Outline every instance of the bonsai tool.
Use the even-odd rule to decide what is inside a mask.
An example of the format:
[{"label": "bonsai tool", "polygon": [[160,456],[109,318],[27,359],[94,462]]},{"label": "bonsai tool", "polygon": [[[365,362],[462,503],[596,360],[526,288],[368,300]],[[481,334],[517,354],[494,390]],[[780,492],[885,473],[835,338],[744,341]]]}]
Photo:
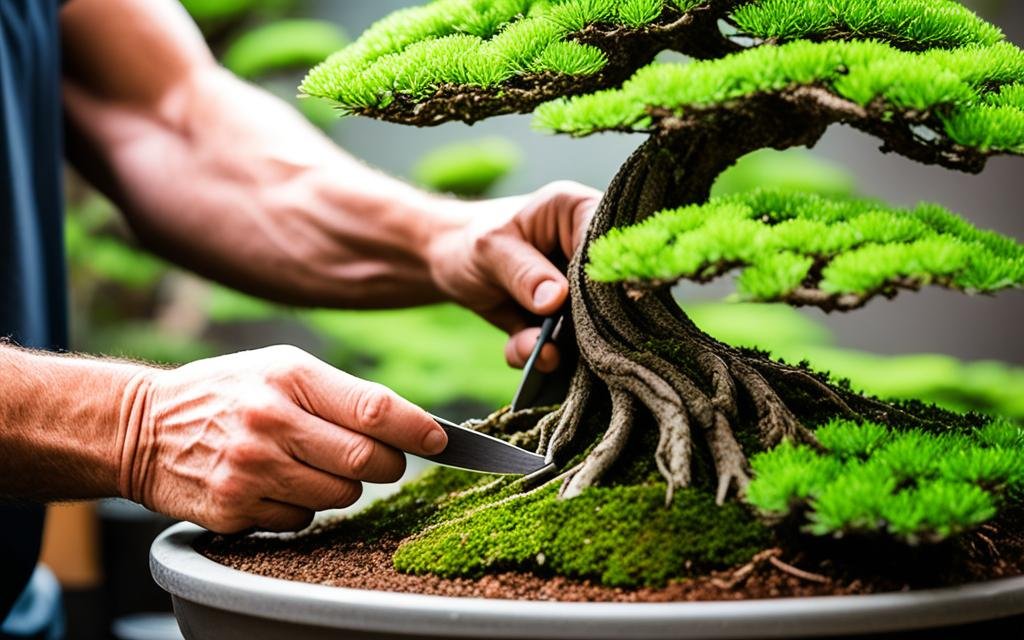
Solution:
[{"label": "bonsai tool", "polygon": [[550,466],[544,456],[531,452],[489,435],[462,426],[433,415],[434,419],[448,435],[448,443],[445,449],[439,454],[423,457],[436,463],[484,473],[530,475],[538,472]]},{"label": "bonsai tool", "polygon": [[[519,411],[533,407],[560,404],[567,395],[578,354],[571,329],[571,318],[568,301],[561,310],[543,321],[540,334],[524,368],[524,374],[511,405],[512,411]],[[539,370],[536,366],[543,346],[550,341],[558,346],[560,355],[560,365],[556,370],[546,373]]]},{"label": "bonsai tool", "polygon": [[[571,374],[576,353],[565,337],[573,335],[567,328],[571,321],[567,304],[561,311],[543,321],[538,339],[524,369],[524,374],[510,408],[514,411],[561,402],[568,391]],[[555,468],[555,463],[542,456],[486,434],[461,426],[437,416],[432,416],[448,435],[448,444],[441,453],[423,458],[441,464],[479,472],[503,474],[542,475]],[[559,343],[563,363],[554,372],[544,373],[535,367],[541,350],[549,342]]]}]

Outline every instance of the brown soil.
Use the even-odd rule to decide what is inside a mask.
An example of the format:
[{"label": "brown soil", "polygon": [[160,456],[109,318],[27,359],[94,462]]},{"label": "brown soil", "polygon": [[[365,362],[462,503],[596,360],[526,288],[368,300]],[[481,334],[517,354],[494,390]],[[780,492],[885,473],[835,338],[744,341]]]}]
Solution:
[{"label": "brown soil", "polygon": [[[863,542],[853,543],[838,552],[835,543],[817,546],[805,538],[800,541],[800,552],[776,548],[764,550],[748,564],[655,588],[628,589],[607,587],[590,581],[506,571],[473,579],[401,574],[394,569],[391,558],[400,541],[387,538],[370,543],[348,539],[331,530],[286,539],[260,535],[245,537],[204,536],[195,545],[200,553],[227,566],[265,576],[343,587],[448,596],[531,600],[647,602],[731,600],[876,593],[956,585],[1024,574],[1024,534],[1017,518],[998,527],[988,527],[959,544],[910,550]],[[833,558],[850,558],[841,564]]]}]

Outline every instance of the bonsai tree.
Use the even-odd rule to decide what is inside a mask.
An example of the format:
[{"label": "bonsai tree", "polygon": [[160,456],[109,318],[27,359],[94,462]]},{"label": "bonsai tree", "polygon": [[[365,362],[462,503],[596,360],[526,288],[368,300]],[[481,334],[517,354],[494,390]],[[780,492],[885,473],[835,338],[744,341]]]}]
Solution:
[{"label": "bonsai tree", "polygon": [[[908,289],[935,286],[971,293],[991,293],[1024,283],[1024,247],[1008,237],[980,230],[936,204],[904,209],[865,199],[771,190],[708,198],[715,178],[744,155],[765,148],[811,147],[834,124],[849,125],[881,140],[882,151],[959,171],[979,172],[990,156],[1024,151],[1024,52],[1005,41],[1001,31],[953,0],[532,0],[440,0],[388,16],[310,72],[300,87],[304,95],[332,100],[342,111],[416,126],[475,121],[500,114],[535,111],[537,128],[578,137],[611,130],[647,137],[611,183],[568,269],[573,324],[580,356],[568,395],[558,407],[498,412],[473,426],[537,449],[558,465],[556,477],[478,481],[446,471],[370,513],[409,538],[395,552],[399,569],[465,576],[495,567],[542,569],[624,585],[651,583],[746,561],[771,540],[771,532],[730,495],[741,496],[762,515],[791,521],[815,535],[881,534],[908,543],[936,542],[967,533],[1003,514],[1024,484],[1022,433],[1016,424],[863,395],[827,375],[720,342],[699,329],[674,301],[670,287],[682,278],[702,283],[735,271],[741,297],[845,313]],[[695,60],[688,63],[652,63],[662,50],[675,50]]]}]

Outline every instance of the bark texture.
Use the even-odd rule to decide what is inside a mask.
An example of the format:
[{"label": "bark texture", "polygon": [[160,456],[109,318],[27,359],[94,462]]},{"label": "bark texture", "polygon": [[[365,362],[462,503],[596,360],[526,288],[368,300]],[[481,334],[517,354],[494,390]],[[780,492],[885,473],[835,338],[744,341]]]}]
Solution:
[{"label": "bark texture", "polygon": [[[721,503],[733,492],[742,493],[749,481],[749,465],[741,441],[756,438],[765,449],[786,440],[816,444],[807,422],[831,416],[866,419],[909,426],[928,426],[930,414],[865,397],[832,384],[823,376],[721,343],[697,328],[673,299],[668,287],[639,290],[590,280],[585,273],[590,244],[613,228],[634,224],[662,209],[706,201],[714,178],[741,156],[756,149],[814,145],[832,119],[820,117],[823,105],[807,100],[808,109],[795,108],[791,99],[774,97],[750,110],[724,111],[702,120],[699,127],[663,126],[629,158],[609,187],[569,269],[573,321],[580,357],[568,397],[561,406],[531,420],[519,442],[537,441],[540,451],[562,468],[572,467],[560,477],[562,497],[570,498],[599,482],[619,459],[630,452],[630,435],[640,429],[658,430],[654,462],[667,484],[666,500],[693,482],[696,451],[713,465],[717,501]],[[604,433],[593,433],[593,415],[608,415]],[[481,426],[488,428],[517,418],[506,414]]]}]

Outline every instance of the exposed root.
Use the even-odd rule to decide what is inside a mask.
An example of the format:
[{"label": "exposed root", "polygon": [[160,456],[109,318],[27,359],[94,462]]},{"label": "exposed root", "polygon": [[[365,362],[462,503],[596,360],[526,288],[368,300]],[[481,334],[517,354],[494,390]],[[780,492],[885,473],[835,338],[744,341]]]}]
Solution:
[{"label": "exposed root", "polygon": [[847,418],[858,419],[862,416],[852,409],[846,401],[830,386],[809,373],[799,369],[765,360],[765,362],[754,364],[759,368],[770,368],[772,373],[794,380],[796,384],[800,384],[834,406],[837,411]]},{"label": "exposed root", "polygon": [[[425,535],[439,527],[465,521],[482,512],[505,505],[523,500],[543,490],[552,484],[563,481],[578,470],[579,464],[559,474],[536,486],[527,489],[523,491],[492,502],[486,502],[479,506],[465,511],[453,519],[435,523],[424,528],[417,533],[416,538]],[[499,485],[506,479],[500,478],[494,482],[458,495],[469,495],[491,489]]]},{"label": "exposed root", "polygon": [[727,579],[717,577],[712,579],[711,583],[723,590],[732,590],[741,585],[761,566],[770,558],[775,557],[782,553],[780,548],[771,548],[760,552],[753,557],[749,562],[743,565],[731,573]]},{"label": "exposed root", "polygon": [[787,439],[792,441],[816,444],[816,440],[811,432],[801,424],[767,381],[756,370],[736,358],[730,364],[738,381],[745,390],[756,410],[762,443],[767,447],[772,447]]},{"label": "exposed root", "polygon": [[729,419],[733,421],[738,419],[739,412],[736,400],[737,390],[733,377],[723,359],[709,350],[699,355],[696,360],[701,369],[710,381],[713,388],[713,394],[711,401],[715,409]]},{"label": "exposed root", "polygon": [[574,397],[571,393],[563,404],[540,420],[537,425],[539,442],[536,449],[538,453],[546,453],[549,448],[549,444],[553,430],[557,426],[566,407]]},{"label": "exposed root", "polygon": [[466,421],[463,425],[474,430],[494,436],[506,436],[517,435],[534,428],[539,421],[557,408],[552,406],[542,407],[532,407],[517,411],[513,411],[507,406],[496,411],[483,419]]},{"label": "exposed root", "polygon": [[715,417],[713,430],[707,435],[708,444],[712,454],[718,479],[716,494],[716,501],[719,505],[723,504],[732,486],[736,487],[738,494],[743,494],[750,481],[747,459],[735,437],[728,420],[723,414],[719,413]]},{"label": "exposed root", "polygon": [[768,557],[768,561],[777,569],[793,576],[799,579],[820,584],[826,584],[830,582],[829,578],[823,575],[802,570],[781,560],[775,555]]},{"label": "exposed root", "polygon": [[584,367],[578,367],[573,376],[566,401],[562,405],[558,421],[547,444],[546,451],[546,458],[548,462],[558,461],[560,455],[574,440],[585,417],[592,394],[593,383],[591,373]]},{"label": "exposed root", "polygon": [[635,409],[633,398],[627,393],[620,391],[612,391],[611,395],[612,407],[609,427],[604,436],[574,474],[567,477],[560,491],[560,497],[566,499],[572,498],[578,495],[585,489],[595,485],[620,456],[628,440],[634,419]]}]

